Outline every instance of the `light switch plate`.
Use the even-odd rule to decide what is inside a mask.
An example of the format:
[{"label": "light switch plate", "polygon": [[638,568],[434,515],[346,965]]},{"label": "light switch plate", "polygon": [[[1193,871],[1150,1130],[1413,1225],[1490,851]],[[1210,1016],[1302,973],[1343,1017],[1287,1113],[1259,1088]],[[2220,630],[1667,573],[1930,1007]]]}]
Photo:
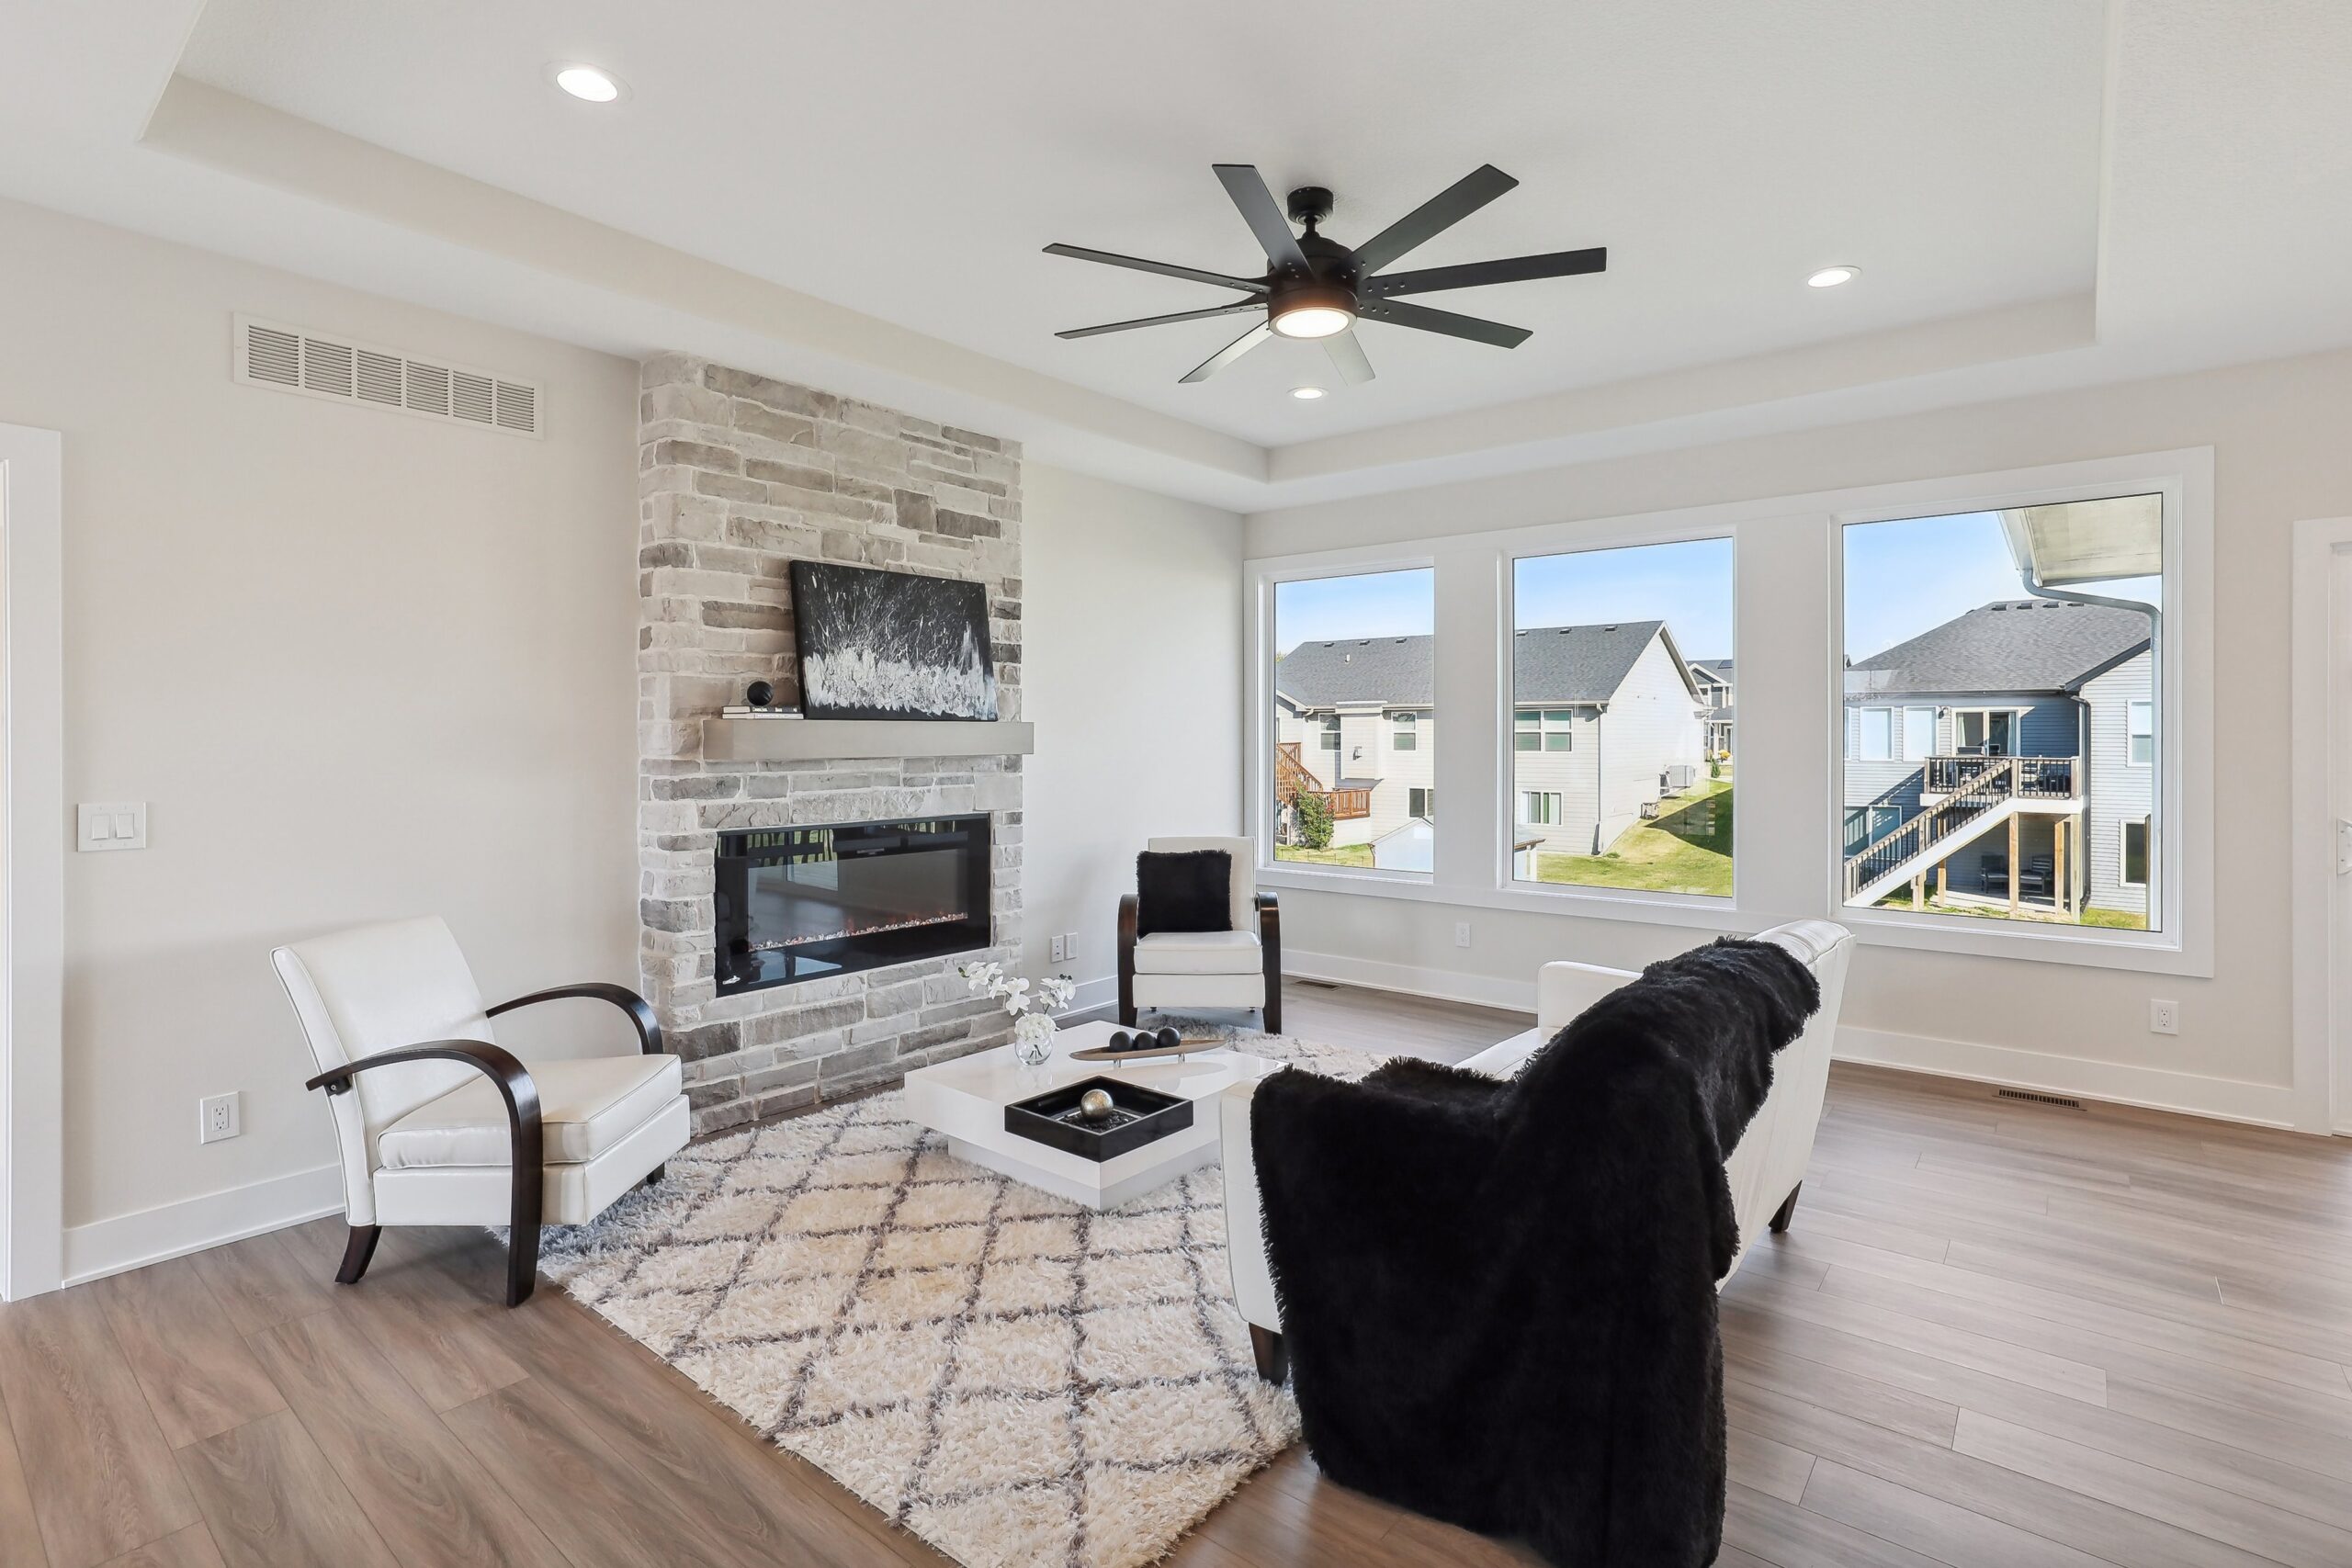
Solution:
[{"label": "light switch plate", "polygon": [[143,802],[117,802],[113,803],[80,803],[77,807],[77,850],[84,852],[145,849],[148,842],[147,805]]}]

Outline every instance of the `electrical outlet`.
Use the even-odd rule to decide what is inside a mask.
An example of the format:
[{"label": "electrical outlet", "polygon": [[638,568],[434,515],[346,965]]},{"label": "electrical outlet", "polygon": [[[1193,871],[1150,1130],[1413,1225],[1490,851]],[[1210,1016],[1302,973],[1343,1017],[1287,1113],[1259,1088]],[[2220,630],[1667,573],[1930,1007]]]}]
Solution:
[{"label": "electrical outlet", "polygon": [[1065,962],[1067,957],[1066,937],[1061,934],[1055,934],[1050,941],[1049,961],[1056,963]]},{"label": "electrical outlet", "polygon": [[1466,949],[1472,945],[1472,927],[1470,921],[1457,921],[1454,930],[1454,941],[1457,947]]},{"label": "electrical outlet", "polygon": [[229,1093],[200,1099],[199,1144],[206,1144],[235,1137],[241,1134],[240,1094],[234,1090]]},{"label": "electrical outlet", "polygon": [[2177,1035],[2180,1031],[2180,1009],[2177,1001],[2166,999],[2151,999],[2149,1028],[2151,1032],[2166,1035]]}]

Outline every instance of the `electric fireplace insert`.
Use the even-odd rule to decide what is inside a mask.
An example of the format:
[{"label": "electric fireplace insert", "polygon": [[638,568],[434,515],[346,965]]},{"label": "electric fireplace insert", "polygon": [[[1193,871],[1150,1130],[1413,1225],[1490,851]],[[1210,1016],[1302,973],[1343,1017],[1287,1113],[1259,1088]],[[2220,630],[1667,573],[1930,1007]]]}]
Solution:
[{"label": "electric fireplace insert", "polygon": [[723,831],[715,852],[717,989],[720,996],[987,947],[990,940],[990,823],[987,813],[906,820]]}]

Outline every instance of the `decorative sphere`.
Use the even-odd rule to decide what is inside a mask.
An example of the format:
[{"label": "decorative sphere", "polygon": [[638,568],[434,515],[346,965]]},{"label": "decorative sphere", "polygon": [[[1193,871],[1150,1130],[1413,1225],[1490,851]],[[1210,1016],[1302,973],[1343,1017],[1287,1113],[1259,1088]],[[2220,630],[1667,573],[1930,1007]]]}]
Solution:
[{"label": "decorative sphere", "polygon": [[1113,1030],[1108,1041],[1107,1048],[1115,1052],[1122,1052],[1130,1048],[1133,1038],[1125,1030]]},{"label": "decorative sphere", "polygon": [[1114,1109],[1114,1100],[1106,1090],[1096,1088],[1088,1089],[1082,1094],[1080,1103],[1080,1111],[1087,1120],[1098,1121],[1109,1116]]},{"label": "decorative sphere", "polygon": [[745,694],[746,701],[749,705],[762,707],[773,705],[775,694],[772,683],[763,680],[755,680],[747,686]]},{"label": "decorative sphere", "polygon": [[1157,1032],[1156,1043],[1161,1048],[1173,1049],[1182,1043],[1182,1037],[1178,1031],[1172,1027],[1163,1027]]}]

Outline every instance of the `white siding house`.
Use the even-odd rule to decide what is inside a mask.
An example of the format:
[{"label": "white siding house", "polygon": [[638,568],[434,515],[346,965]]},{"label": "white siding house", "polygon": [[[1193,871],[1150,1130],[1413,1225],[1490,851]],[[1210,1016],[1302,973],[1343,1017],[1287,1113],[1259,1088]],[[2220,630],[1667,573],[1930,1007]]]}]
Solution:
[{"label": "white siding house", "polygon": [[[1671,768],[1703,768],[1704,737],[1698,693],[1664,623],[1647,622],[1530,629],[1514,635],[1513,797],[1517,839],[1540,839],[1543,849],[1582,854],[1598,853],[1640,818],[1642,806],[1661,798]],[[1385,844],[1382,864],[1427,856],[1432,835],[1412,825],[1434,822],[1433,768],[1439,725],[1432,705],[1432,638],[1414,637],[1301,643],[1280,658],[1276,678],[1276,739],[1317,792],[1329,795],[1335,805],[1334,844]]]}]

